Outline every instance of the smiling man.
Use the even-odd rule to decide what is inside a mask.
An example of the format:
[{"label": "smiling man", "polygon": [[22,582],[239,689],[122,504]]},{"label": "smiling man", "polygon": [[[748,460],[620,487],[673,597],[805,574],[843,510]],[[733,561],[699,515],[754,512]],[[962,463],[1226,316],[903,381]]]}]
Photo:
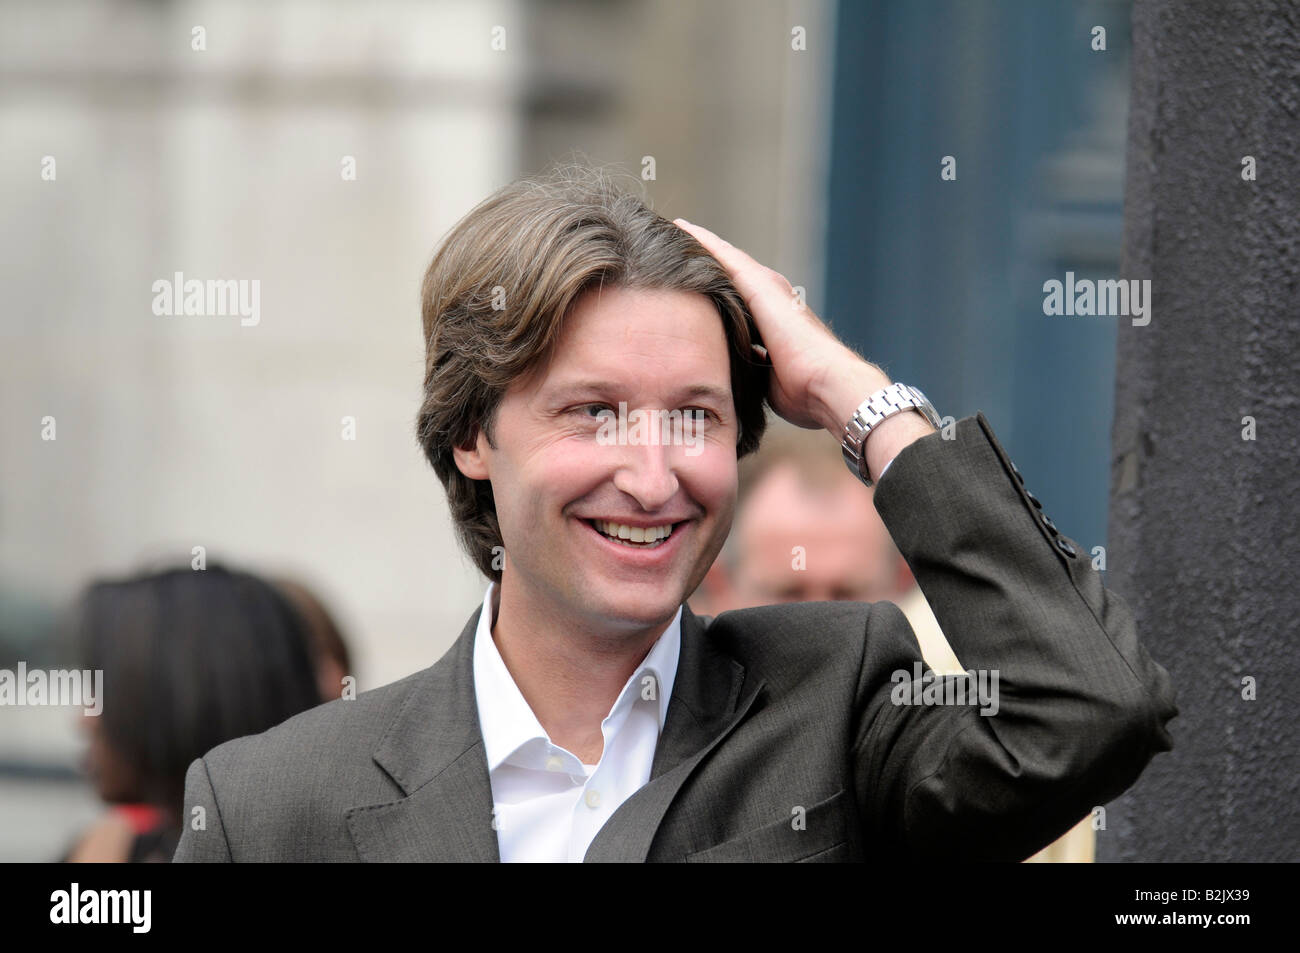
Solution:
[{"label": "smiling man", "polygon": [[[175,854],[178,860],[826,861],[934,857],[1021,860],[1131,785],[1154,754],[1173,747],[1165,725],[1176,713],[1169,677],[1140,646],[1129,610],[1104,588],[1079,549],[1044,516],[981,414],[936,433],[937,414],[918,390],[892,381],[840,342],[795,296],[787,280],[701,227],[665,220],[603,173],[572,168],[504,188],[469,213],[444,240],[424,277],[425,391],[418,423],[420,443],[444,486],[462,547],[489,581],[480,607],[440,662],[395,684],[317,708],[262,734],[221,745],[190,766],[186,791],[192,822]],[[708,570],[732,526],[739,459],[759,446],[766,405],[795,425],[826,430],[864,484],[960,657],[1002,692],[989,706],[929,673],[905,617],[892,603],[791,603],[696,618],[684,604]],[[665,428],[659,440],[632,439],[635,428],[609,426],[630,407],[644,419],[689,421],[689,433]]]}]

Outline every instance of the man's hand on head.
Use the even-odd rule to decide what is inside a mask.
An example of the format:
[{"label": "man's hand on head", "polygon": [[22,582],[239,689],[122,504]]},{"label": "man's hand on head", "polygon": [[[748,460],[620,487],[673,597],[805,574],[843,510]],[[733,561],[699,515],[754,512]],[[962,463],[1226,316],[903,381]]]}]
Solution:
[{"label": "man's hand on head", "polygon": [[[754,318],[773,369],[769,402],[780,416],[801,428],[824,428],[838,441],[844,438],[845,427],[862,401],[891,382],[880,368],[863,359],[844,344],[796,294],[788,280],[707,229],[679,218],[673,221],[703,245],[726,269]],[[865,447],[867,467],[873,480],[906,445],[935,431],[920,413],[903,413],[887,419],[872,430]]]}]

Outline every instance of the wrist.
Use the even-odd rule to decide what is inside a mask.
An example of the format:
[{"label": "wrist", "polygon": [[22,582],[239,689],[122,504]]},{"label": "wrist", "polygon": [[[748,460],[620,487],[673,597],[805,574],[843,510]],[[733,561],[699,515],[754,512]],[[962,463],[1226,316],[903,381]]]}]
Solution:
[{"label": "wrist", "polygon": [[910,410],[896,415],[885,420],[872,429],[865,442],[864,459],[868,473],[874,484],[881,476],[883,471],[905,447],[925,436],[935,433],[935,429],[919,410]]},{"label": "wrist", "polygon": [[891,384],[880,369],[859,359],[855,368],[844,367],[827,375],[823,397],[826,428],[843,444],[846,462],[851,470],[870,485],[874,484],[897,455],[910,444],[935,432],[934,410],[919,390],[900,384]]},{"label": "wrist", "polygon": [[878,367],[850,353],[846,361],[829,367],[810,392],[817,410],[817,420],[838,442],[843,439],[846,426],[862,401],[875,392],[889,385],[892,380]]}]

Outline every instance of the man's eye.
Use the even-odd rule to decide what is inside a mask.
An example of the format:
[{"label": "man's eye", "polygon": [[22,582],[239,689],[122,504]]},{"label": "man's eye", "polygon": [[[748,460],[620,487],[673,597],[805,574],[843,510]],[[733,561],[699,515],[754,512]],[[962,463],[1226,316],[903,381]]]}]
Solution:
[{"label": "man's eye", "polygon": [[[599,420],[606,416],[616,416],[616,412],[611,405],[600,403],[592,403],[574,407],[571,412],[592,420]],[[681,413],[683,420],[690,420],[697,423],[703,423],[718,419],[718,415],[710,409],[698,408],[682,408]]]}]

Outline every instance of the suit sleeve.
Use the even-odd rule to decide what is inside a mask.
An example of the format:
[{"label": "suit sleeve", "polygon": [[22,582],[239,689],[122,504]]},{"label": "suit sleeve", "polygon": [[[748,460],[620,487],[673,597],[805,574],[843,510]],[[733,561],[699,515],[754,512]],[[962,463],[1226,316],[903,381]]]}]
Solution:
[{"label": "suit sleeve", "polygon": [[185,785],[183,827],[182,835],[172,862],[232,862],[232,858],[208,767],[204,757],[192,762],[187,771]]},{"label": "suit sleeve", "polygon": [[[1171,679],[1140,644],[1132,614],[1121,599],[1104,588],[1083,547],[1059,533],[1037,506],[982,415],[957,422],[954,440],[934,433],[904,448],[876,486],[875,505],[908,563],[959,659],[991,688],[997,674],[996,712],[981,715],[981,704],[926,704],[922,686],[912,687],[917,642],[900,610],[885,602],[871,608],[858,684],[853,756],[860,812],[873,843],[912,857],[1020,861],[1131,786],[1153,756],[1174,746],[1165,724],[1178,714]],[[920,682],[931,686],[935,677],[926,669]]]}]

